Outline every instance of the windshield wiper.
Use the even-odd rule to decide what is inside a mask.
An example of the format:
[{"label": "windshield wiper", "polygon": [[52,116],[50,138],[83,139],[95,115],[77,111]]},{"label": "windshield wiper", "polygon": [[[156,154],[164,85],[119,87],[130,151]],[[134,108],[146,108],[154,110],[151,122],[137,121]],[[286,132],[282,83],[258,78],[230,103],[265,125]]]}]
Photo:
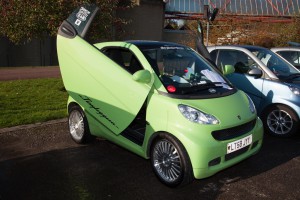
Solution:
[{"label": "windshield wiper", "polygon": [[[196,92],[206,90],[212,88],[223,88],[222,82],[209,82],[211,83],[201,84],[197,84],[193,85],[189,88],[185,88],[182,92],[184,94]],[[223,83],[227,85],[229,84],[225,83]]]},{"label": "windshield wiper", "polygon": [[207,84],[211,84],[218,85],[216,84],[223,85],[224,84],[228,86],[232,86],[231,85],[225,82],[211,82]]},{"label": "windshield wiper", "polygon": [[210,88],[216,88],[223,87],[221,82],[209,82],[211,83],[200,84],[192,85],[192,88],[196,88],[197,90],[197,88],[201,89],[201,88],[205,89]]},{"label": "windshield wiper", "polygon": [[300,73],[294,73],[296,74],[292,74],[286,77],[285,79],[294,79],[300,77]]}]

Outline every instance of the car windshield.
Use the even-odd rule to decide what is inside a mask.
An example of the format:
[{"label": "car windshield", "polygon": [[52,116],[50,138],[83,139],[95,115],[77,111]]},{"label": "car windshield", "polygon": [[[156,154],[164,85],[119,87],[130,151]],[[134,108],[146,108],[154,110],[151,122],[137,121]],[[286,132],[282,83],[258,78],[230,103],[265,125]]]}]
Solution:
[{"label": "car windshield", "polygon": [[284,60],[276,54],[270,50],[266,49],[255,48],[251,49],[253,48],[247,50],[249,50],[266,65],[279,79],[289,79],[290,77],[294,77],[295,79],[295,75],[299,75],[300,71],[298,70],[294,67],[289,64]]},{"label": "car windshield", "polygon": [[157,46],[147,47],[140,48],[147,59],[158,76],[168,92],[178,94],[198,94],[202,91],[204,92],[210,89],[227,91],[232,89],[232,87],[215,68],[211,66],[208,62],[192,49],[184,46],[168,45]]}]

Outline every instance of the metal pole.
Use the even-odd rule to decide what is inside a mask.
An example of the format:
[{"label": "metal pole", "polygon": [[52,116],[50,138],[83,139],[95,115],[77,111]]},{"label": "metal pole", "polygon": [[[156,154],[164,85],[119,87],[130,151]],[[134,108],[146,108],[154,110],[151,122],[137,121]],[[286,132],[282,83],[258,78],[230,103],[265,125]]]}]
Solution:
[{"label": "metal pole", "polygon": [[207,21],[207,29],[206,38],[207,42],[206,40],[206,46],[208,46],[209,34],[209,21]]}]

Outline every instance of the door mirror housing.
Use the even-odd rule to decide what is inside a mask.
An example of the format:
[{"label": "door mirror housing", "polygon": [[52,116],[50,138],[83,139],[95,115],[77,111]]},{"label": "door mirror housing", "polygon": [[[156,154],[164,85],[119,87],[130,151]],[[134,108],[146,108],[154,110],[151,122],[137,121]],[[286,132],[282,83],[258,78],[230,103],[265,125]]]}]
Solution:
[{"label": "door mirror housing", "polygon": [[261,76],[262,78],[262,73],[263,75],[262,70],[255,68],[256,69],[251,69],[250,72],[249,70],[247,74],[250,76],[252,76],[256,79],[260,78]]},{"label": "door mirror housing", "polygon": [[151,80],[151,73],[147,70],[140,70],[136,72],[133,75],[133,80],[134,80],[141,83],[149,83]]},{"label": "door mirror housing", "polygon": [[235,72],[235,68],[231,65],[225,65],[223,68],[223,74],[226,75],[230,74]]}]

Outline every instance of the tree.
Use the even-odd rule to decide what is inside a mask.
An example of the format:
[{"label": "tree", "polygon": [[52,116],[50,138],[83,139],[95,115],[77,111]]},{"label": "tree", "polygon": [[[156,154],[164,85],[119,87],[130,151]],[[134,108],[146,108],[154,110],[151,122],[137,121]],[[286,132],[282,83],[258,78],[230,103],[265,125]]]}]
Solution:
[{"label": "tree", "polygon": [[[127,23],[127,22],[115,16],[116,9],[125,9],[133,5],[130,0],[125,1],[113,0],[39,0],[0,0],[0,12],[1,16],[0,25],[0,36],[6,36],[11,41],[15,43],[25,42],[37,37],[41,38],[46,35],[55,36],[57,33],[58,28],[64,19],[66,19],[75,8],[84,3],[94,3],[98,5],[100,9],[100,13],[94,21],[96,22],[94,26],[95,29],[94,34],[98,40],[113,39],[114,35],[111,27],[115,25],[118,30],[122,25]],[[118,31],[120,34],[122,31]]]}]

